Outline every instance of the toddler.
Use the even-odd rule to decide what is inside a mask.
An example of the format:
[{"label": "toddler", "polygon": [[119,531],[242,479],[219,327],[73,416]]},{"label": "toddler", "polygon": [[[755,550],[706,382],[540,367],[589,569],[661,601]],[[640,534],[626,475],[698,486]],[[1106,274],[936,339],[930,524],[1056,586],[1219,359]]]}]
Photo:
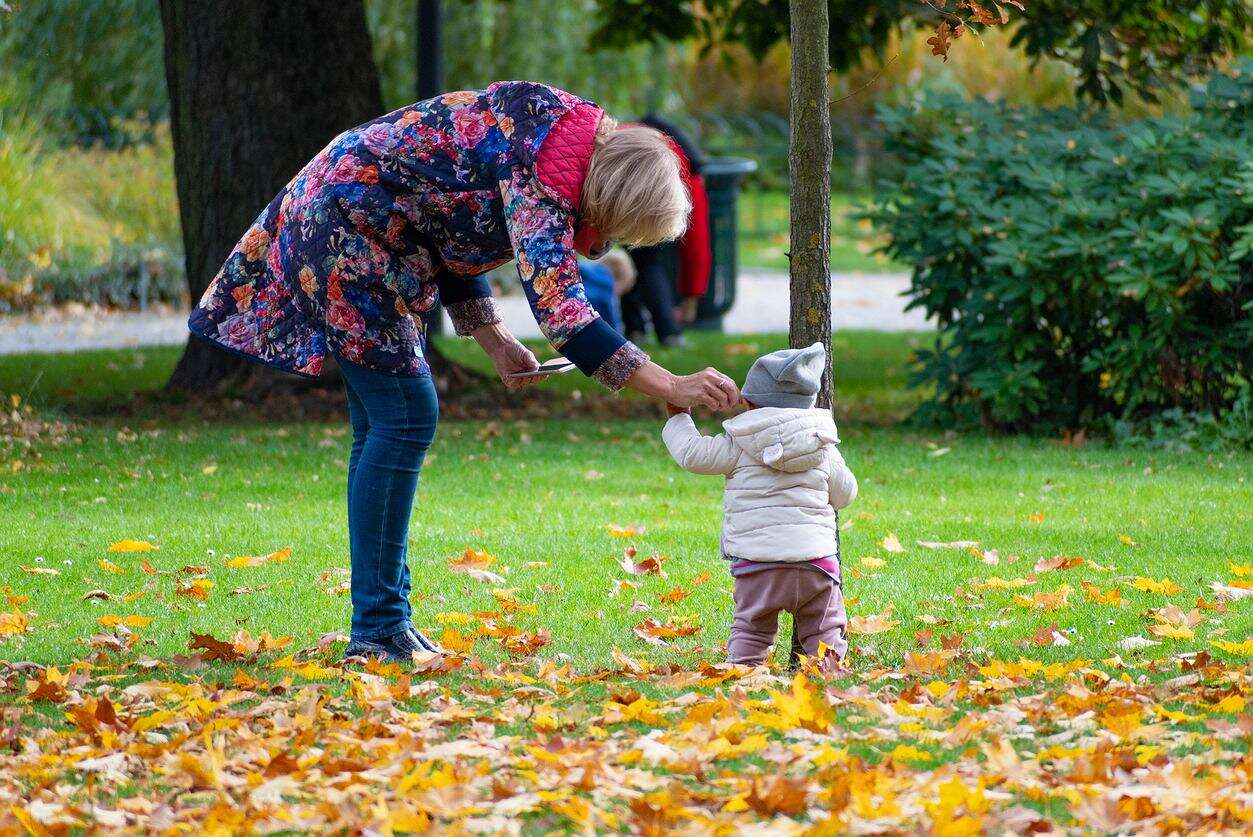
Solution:
[{"label": "toddler", "polygon": [[749,409],[723,424],[725,432],[712,437],[701,435],[687,412],[671,406],[662,439],[678,464],[692,473],[726,475],[721,552],[730,565],[734,583],[735,610],[729,649],[731,663],[763,663],[775,638],[779,611],[792,613],[805,654],[816,655],[821,642],[842,658],[847,650],[845,609],[841,586],[835,511],[850,504],[857,494],[857,482],[837,449],[837,430],[829,410],[814,408],[827,359],[824,345],[817,343],[807,348],[776,351],[759,358],[750,369],[741,393]]}]

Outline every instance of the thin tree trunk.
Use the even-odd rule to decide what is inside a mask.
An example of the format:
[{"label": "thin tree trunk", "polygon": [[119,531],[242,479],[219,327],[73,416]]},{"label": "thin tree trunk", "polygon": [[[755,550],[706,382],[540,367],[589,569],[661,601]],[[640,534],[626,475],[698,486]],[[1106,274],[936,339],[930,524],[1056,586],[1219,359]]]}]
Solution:
[{"label": "thin tree trunk", "polygon": [[[382,113],[381,95],[362,0],[303,0],[299,4],[275,0],[159,0],[165,43],[165,62],[189,294],[196,303],[240,236],[283,185],[336,134]],[[225,383],[260,376],[262,381],[275,382],[279,377],[200,340],[190,341],[167,386],[193,392],[210,392]]]},{"label": "thin tree trunk", "polygon": [[[831,407],[831,287],[829,263],[831,130],[828,97],[828,0],[790,0],[790,25],[791,47],[789,169],[791,185],[790,206],[790,345],[797,349],[819,341],[825,345],[828,361],[819,395],[818,405]],[[794,624],[788,663],[795,669],[803,650]]]},{"label": "thin tree trunk", "polygon": [[[829,179],[832,145],[828,97],[828,5],[826,0],[790,0],[791,62],[789,170],[791,185],[790,216],[790,346],[803,347],[822,341],[830,358],[831,334],[829,247],[830,225],[830,190]],[[829,362],[818,400],[819,406],[831,406],[831,375]]]}]

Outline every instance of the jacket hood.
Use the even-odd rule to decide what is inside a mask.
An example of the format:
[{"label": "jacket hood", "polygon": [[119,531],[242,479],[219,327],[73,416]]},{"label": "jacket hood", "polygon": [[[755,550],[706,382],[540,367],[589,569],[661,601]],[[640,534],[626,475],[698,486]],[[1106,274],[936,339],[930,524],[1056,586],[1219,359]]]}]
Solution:
[{"label": "jacket hood", "polygon": [[830,411],[825,409],[773,408],[757,408],[745,412],[723,423],[724,428],[730,438],[750,457],[773,469],[790,473],[798,473],[817,467],[825,460],[827,447],[838,443],[838,433]]}]

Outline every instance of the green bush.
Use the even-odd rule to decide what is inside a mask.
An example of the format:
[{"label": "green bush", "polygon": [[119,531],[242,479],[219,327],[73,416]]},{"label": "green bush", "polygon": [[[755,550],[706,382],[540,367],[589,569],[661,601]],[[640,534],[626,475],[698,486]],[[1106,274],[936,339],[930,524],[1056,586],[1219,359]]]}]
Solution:
[{"label": "green bush", "polygon": [[[168,126],[152,126],[148,143],[123,143],[119,148],[58,146],[48,140],[48,124],[10,104],[0,84],[0,314],[67,302],[93,303],[127,307],[148,302],[181,302],[186,294],[181,257],[181,239]],[[113,127],[118,136],[133,130],[132,126],[119,124]]]},{"label": "green bush", "polygon": [[1191,113],[1116,124],[1105,116],[1069,110],[1027,110],[943,97],[880,112],[889,148],[902,161],[901,177],[882,185],[868,216],[889,236],[887,254],[914,267],[909,304],[937,318],[940,332],[933,349],[918,353],[914,383],[934,385],[935,395],[920,417],[951,424],[979,422],[998,429],[1049,431],[1142,422],[1171,411],[1222,416],[1249,391],[1253,349],[1253,61],[1230,73],[1213,77]]}]

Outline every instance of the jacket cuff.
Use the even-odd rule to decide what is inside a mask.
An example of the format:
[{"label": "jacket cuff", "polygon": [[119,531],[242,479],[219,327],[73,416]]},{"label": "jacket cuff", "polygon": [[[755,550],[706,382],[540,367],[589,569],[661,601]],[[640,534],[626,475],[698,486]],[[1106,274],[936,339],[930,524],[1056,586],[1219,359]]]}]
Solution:
[{"label": "jacket cuff", "polygon": [[455,333],[460,336],[470,335],[474,330],[482,326],[501,322],[500,314],[491,297],[471,299],[446,304],[445,308],[453,324]]},{"label": "jacket cuff", "polygon": [[633,374],[637,370],[649,361],[649,355],[630,342],[625,342],[607,359],[598,368],[591,377],[614,392],[619,391]]}]

